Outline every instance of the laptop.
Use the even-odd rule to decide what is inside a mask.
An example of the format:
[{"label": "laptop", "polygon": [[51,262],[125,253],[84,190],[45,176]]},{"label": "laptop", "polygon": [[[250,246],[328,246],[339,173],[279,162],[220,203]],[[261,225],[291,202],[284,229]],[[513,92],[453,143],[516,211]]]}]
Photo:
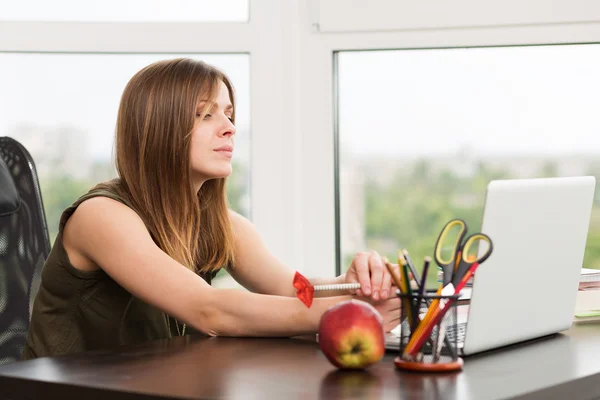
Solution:
[{"label": "laptop", "polygon": [[[459,354],[464,356],[553,334],[568,329],[573,322],[576,299],[586,243],[595,188],[595,177],[576,177],[504,180],[491,181],[487,188],[481,231],[490,236],[494,245],[493,254],[475,271],[468,306],[459,306],[457,315],[457,330],[447,334],[457,335]],[[395,350],[399,348],[399,326],[386,335],[386,348]],[[479,231],[478,227],[469,227],[469,233]]]}]

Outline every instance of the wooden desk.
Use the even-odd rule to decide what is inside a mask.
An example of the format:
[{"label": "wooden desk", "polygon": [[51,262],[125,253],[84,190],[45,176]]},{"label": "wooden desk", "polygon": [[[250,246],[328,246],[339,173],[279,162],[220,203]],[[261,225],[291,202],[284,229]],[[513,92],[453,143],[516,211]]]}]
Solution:
[{"label": "wooden desk", "polygon": [[160,341],[114,350],[18,362],[0,367],[0,397],[12,399],[62,398],[105,399],[165,398],[296,399],[327,399],[356,398],[375,399],[424,398],[465,399],[520,398],[546,399],[551,398],[586,399],[600,397],[600,325],[575,325],[567,332],[523,345],[519,345],[466,358],[463,372],[440,375],[425,375],[398,371],[393,364],[394,353],[389,353],[382,361],[365,372],[340,372],[329,364],[314,342],[295,339],[245,339],[189,337]]}]

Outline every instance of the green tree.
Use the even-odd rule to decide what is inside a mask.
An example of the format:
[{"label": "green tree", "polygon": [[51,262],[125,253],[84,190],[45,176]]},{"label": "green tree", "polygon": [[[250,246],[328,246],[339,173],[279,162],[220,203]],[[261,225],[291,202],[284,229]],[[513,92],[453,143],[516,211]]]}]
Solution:
[{"label": "green tree", "polygon": [[[368,177],[365,183],[365,230],[368,247],[383,252],[376,246],[382,243],[398,243],[398,249],[405,248],[409,251],[415,264],[420,266],[425,255],[433,256],[433,250],[438,234],[446,222],[454,217],[466,220],[470,233],[480,229],[486,188],[491,180],[515,178],[508,171],[491,167],[483,162],[479,163],[472,176],[459,176],[448,170],[434,171],[427,160],[420,160],[414,164],[414,168],[405,168],[395,171],[389,184],[380,184],[378,180]],[[584,261],[586,267],[600,269],[600,190],[597,190],[596,201],[592,213]],[[557,176],[557,168],[554,162],[546,162],[538,173],[543,176]],[[435,286],[435,268],[431,268],[428,283]],[[600,178],[600,165],[591,169],[589,174]],[[396,260],[395,249],[384,254],[392,260]],[[344,255],[344,267],[348,266],[353,255]]]},{"label": "green tree", "polygon": [[586,175],[595,177],[596,181],[595,197],[594,200],[595,204],[600,205],[600,162],[598,162],[590,166],[590,167],[587,172]]},{"label": "green tree", "polygon": [[[66,174],[54,174],[40,177],[40,183],[51,243],[53,243],[58,231],[59,222],[62,212],[97,183],[86,179],[79,179]],[[247,201],[248,183],[247,168],[238,163],[234,163],[233,173],[228,181],[227,190],[228,200],[231,208],[242,214],[247,216]]]},{"label": "green tree", "polygon": [[58,174],[44,177],[40,179],[40,184],[42,192],[42,197],[46,214],[47,221],[51,243],[53,243],[58,231],[59,222],[63,211],[81,196],[87,192],[92,184],[86,180],[82,179],[77,179],[65,174]]}]

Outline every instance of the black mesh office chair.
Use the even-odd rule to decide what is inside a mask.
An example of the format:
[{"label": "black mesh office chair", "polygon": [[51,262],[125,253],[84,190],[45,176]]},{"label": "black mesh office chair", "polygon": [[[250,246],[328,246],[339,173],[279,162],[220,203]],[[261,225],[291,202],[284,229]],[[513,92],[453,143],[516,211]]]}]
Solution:
[{"label": "black mesh office chair", "polygon": [[39,287],[41,268],[50,251],[49,236],[35,165],[28,151],[17,141],[8,137],[0,137],[0,365],[18,360],[24,345],[29,325],[32,303]]}]

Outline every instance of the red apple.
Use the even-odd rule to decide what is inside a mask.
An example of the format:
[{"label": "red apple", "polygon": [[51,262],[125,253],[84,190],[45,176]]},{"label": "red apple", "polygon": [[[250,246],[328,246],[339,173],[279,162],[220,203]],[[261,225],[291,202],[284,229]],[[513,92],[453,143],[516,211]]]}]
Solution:
[{"label": "red apple", "polygon": [[379,361],[385,353],[385,341],[382,315],[370,304],[362,301],[352,299],[338,303],[323,314],[320,320],[318,335],[319,346],[329,361],[338,368],[351,369],[362,369]]}]

